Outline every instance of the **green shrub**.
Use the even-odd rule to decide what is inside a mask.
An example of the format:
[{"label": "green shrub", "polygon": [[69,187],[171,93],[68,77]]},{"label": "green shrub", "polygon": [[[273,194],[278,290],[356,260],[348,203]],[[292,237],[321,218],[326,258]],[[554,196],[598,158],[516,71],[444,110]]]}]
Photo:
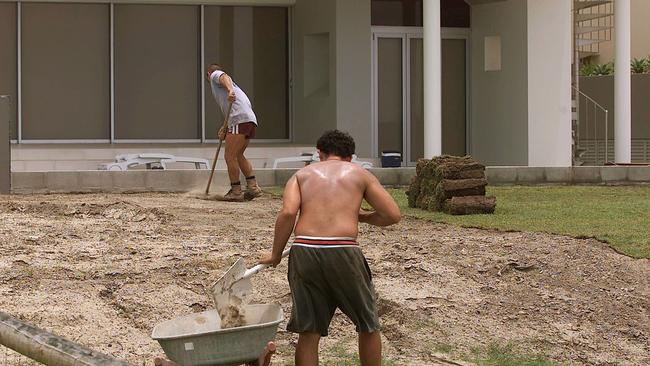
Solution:
[{"label": "green shrub", "polygon": [[631,72],[637,74],[650,72],[650,58],[643,58],[639,59],[635,58],[631,61]]},{"label": "green shrub", "polygon": [[615,63],[612,62],[605,64],[598,64],[594,69],[595,76],[601,76],[612,75],[614,72],[614,64]]},{"label": "green shrub", "polygon": [[603,64],[587,64],[583,66],[580,70],[580,76],[599,76],[612,75],[614,72],[614,62]]},{"label": "green shrub", "polygon": [[[601,76],[610,75],[614,74],[614,64],[615,63],[611,62],[606,64],[586,64],[581,67],[580,72],[580,76]],[[650,56],[644,58],[635,58],[631,61],[630,65],[632,73],[637,74],[646,73],[650,73]]]},{"label": "green shrub", "polygon": [[585,64],[587,65],[583,65],[580,70],[580,76],[586,77],[593,76],[594,76],[594,69],[596,65],[594,64]]}]

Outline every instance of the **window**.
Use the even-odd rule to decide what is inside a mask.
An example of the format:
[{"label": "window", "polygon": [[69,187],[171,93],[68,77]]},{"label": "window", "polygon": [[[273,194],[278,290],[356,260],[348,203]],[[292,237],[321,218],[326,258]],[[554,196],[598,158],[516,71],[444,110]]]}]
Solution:
[{"label": "window", "polygon": [[22,3],[22,138],[35,140],[44,139],[110,139],[110,47],[109,4],[66,4]]},{"label": "window", "polygon": [[17,76],[16,72],[17,68],[16,25],[16,3],[0,3],[0,44],[4,45],[0,54],[0,89],[0,95],[7,95],[11,96],[11,112],[9,116],[11,120],[10,131],[10,139],[17,139],[17,115],[16,111],[17,89]]},{"label": "window", "polygon": [[[288,86],[288,8],[274,7],[251,7],[205,6],[205,65],[218,62],[244,91],[250,99],[259,124],[256,134],[257,139],[289,139]],[[219,126],[223,123],[223,117],[214,100],[209,83],[205,82],[206,139],[216,139]]]},{"label": "window", "polygon": [[[12,96],[13,110],[11,138],[18,139],[17,99],[20,80],[22,106],[21,137],[25,140],[66,140],[90,142],[111,141],[159,140],[185,142],[199,141],[203,137],[214,139],[223,119],[211,94],[202,65],[218,61],[248,95],[258,118],[257,138],[283,140],[290,138],[289,119],[289,11],[287,7],[217,6],[204,6],[203,19],[200,5],[53,3],[24,2],[19,4],[0,1],[0,42],[4,47],[0,55],[0,93]],[[205,130],[202,129],[202,105],[205,101]],[[21,52],[21,75],[17,74],[19,48]],[[21,29],[17,32],[19,8]],[[200,99],[205,91],[205,100]]]},{"label": "window", "polygon": [[115,5],[115,139],[173,139],[188,140],[201,138],[199,83],[203,74],[199,70],[199,28],[200,22],[199,7],[178,5]]}]

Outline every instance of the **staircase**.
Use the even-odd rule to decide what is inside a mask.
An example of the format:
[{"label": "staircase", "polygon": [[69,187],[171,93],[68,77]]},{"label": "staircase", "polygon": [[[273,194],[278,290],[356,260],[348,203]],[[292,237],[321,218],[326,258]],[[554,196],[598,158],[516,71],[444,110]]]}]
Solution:
[{"label": "staircase", "polygon": [[[580,122],[592,125],[600,125],[604,121],[598,121],[584,118],[580,118],[581,107],[585,105],[581,101],[597,103],[580,91],[579,82],[579,73],[581,66],[590,62],[592,57],[599,55],[600,51],[600,45],[604,42],[611,41],[614,24],[614,7],[613,0],[574,0],[574,56],[573,71],[572,132],[573,144],[572,149],[574,165],[582,165],[586,163],[597,164],[597,161],[586,161],[585,156],[590,148],[581,142],[584,138],[580,134]],[[595,113],[593,118],[597,118]]]},{"label": "staircase", "polygon": [[588,58],[599,55],[600,50],[600,44],[612,40],[612,30],[614,26],[614,7],[613,0],[574,0],[574,34],[575,44],[579,57],[580,61],[588,61]]}]

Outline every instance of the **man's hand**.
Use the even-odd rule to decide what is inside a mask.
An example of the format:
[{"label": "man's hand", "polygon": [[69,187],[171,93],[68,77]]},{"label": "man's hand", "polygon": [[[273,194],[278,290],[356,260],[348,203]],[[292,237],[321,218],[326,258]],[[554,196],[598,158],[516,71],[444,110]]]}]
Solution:
[{"label": "man's hand", "polygon": [[231,89],[228,93],[228,99],[232,104],[236,99],[235,91]]},{"label": "man's hand", "polygon": [[267,264],[273,267],[276,267],[280,262],[282,258],[281,256],[275,256],[274,257],[272,253],[264,255],[265,256],[260,257],[259,264]]},{"label": "man's hand", "polygon": [[225,140],[226,136],[227,130],[224,125],[219,129],[218,134],[218,138],[221,140]]}]

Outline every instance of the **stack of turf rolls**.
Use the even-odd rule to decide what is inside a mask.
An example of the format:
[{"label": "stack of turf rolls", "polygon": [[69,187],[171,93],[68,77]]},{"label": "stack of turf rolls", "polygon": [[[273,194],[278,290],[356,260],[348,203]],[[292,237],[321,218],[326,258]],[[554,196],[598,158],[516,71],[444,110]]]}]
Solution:
[{"label": "stack of turf rolls", "polygon": [[444,155],[430,159],[419,159],[416,168],[416,174],[407,192],[409,206],[432,211],[440,211],[456,215],[478,214],[485,213],[493,213],[496,205],[496,197],[485,197],[487,182],[485,171],[485,166],[477,162],[469,156],[460,157]]}]

